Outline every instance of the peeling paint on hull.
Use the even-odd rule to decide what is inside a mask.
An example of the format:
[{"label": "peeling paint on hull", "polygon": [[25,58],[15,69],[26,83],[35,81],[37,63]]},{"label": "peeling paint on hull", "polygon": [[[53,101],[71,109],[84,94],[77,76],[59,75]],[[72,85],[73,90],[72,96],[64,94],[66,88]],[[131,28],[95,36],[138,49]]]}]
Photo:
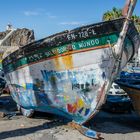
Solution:
[{"label": "peeling paint on hull", "polygon": [[[109,31],[104,30],[106,26],[112,24],[110,21],[104,23],[100,23],[100,26],[96,24],[91,26],[80,28],[65,34],[65,33],[48,39],[39,41],[34,44],[30,44],[26,48],[26,46],[8,56],[4,59],[3,64],[4,70],[6,74],[7,81],[13,98],[18,104],[27,109],[33,109],[52,113],[64,116],[80,124],[82,124],[91,118],[96,114],[104,102],[106,94],[114,77],[118,74],[118,68],[122,68],[133,55],[134,51],[133,47],[138,47],[133,45],[132,40],[135,42],[137,38],[137,34],[132,36],[135,38],[131,40],[129,38],[131,37],[126,37],[125,44],[122,56],[123,60],[122,59],[121,67],[119,67],[119,62],[113,57],[113,53],[112,48],[118,39],[118,33],[120,29],[122,22],[122,20],[118,20],[121,24],[115,28],[114,27],[117,23],[113,23],[112,27]],[[64,38],[67,38],[61,42],[58,42]],[[98,33],[93,32],[95,29]],[[15,55],[18,57],[15,60]],[[111,44],[108,43],[109,39]],[[29,46],[30,52],[28,49]],[[48,44],[48,48],[46,47]],[[61,44],[58,46],[56,45]]]},{"label": "peeling paint on hull", "polygon": [[[111,55],[110,50],[109,48],[90,52],[86,52],[79,54],[70,55],[70,59],[65,59],[65,56],[57,58],[54,60],[46,61],[39,63],[34,64],[27,67],[22,68],[8,74],[7,77],[10,81],[9,85],[12,96],[15,101],[22,106],[26,108],[31,108],[37,110],[49,112],[62,115],[77,122],[81,124],[85,122],[88,118],[97,112],[103,102],[104,102],[105,94],[107,91],[110,84],[112,72],[115,64],[115,60],[109,58]],[[98,59],[89,59],[94,53],[98,54]],[[86,60],[81,62],[77,60]],[[105,53],[106,51],[107,55],[104,55]],[[53,70],[49,69],[53,67]],[[59,110],[56,112],[57,108]],[[101,58],[104,57],[104,59]]]}]

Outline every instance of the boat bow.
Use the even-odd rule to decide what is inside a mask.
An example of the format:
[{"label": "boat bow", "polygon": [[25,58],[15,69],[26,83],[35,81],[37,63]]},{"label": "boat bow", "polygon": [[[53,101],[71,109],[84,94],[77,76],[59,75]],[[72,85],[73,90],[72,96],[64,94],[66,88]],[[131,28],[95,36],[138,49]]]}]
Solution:
[{"label": "boat bow", "polygon": [[122,31],[120,33],[118,41],[115,46],[115,51],[116,55],[120,61],[121,57],[122,59],[122,55],[124,47],[124,40],[125,40],[129,25],[131,17],[135,7],[137,0],[127,0],[127,2],[122,12],[123,15],[126,19],[123,26]]}]

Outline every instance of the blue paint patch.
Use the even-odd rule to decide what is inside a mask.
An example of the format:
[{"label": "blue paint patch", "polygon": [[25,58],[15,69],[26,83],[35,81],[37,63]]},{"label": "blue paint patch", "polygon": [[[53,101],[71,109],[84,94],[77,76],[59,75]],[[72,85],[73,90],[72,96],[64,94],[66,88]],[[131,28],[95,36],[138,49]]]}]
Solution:
[{"label": "blue paint patch", "polygon": [[84,109],[85,108],[81,108],[78,112],[81,114]]},{"label": "blue paint patch", "polygon": [[89,129],[86,127],[84,126],[80,126],[82,127],[77,129],[84,135],[91,138],[95,139],[99,138],[97,136],[97,132],[93,130]]},{"label": "blue paint patch", "polygon": [[36,89],[34,84],[32,83],[26,83],[26,87],[24,87],[28,90],[32,89],[32,90]]},{"label": "blue paint patch", "polygon": [[90,110],[91,109],[86,109],[85,113],[85,117],[86,116],[89,114]]},{"label": "blue paint patch", "polygon": [[88,129],[85,134],[87,137],[96,138],[97,134],[95,131]]},{"label": "blue paint patch", "polygon": [[53,103],[49,100],[49,99],[47,95],[48,94],[43,93],[39,93],[37,94],[38,98],[38,100],[42,103],[40,104],[49,105]]}]

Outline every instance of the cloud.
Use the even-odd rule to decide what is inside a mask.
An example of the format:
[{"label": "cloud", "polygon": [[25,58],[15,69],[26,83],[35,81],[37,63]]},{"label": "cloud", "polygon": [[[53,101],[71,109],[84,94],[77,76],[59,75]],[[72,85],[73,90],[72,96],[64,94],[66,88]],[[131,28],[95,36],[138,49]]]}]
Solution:
[{"label": "cloud", "polygon": [[64,25],[85,25],[82,23],[77,21],[73,21],[71,22],[62,22],[59,24]]},{"label": "cloud", "polygon": [[47,16],[47,18],[52,19],[54,19],[58,17],[54,15],[53,15],[49,12],[47,12],[43,9],[37,9],[33,11],[29,10],[23,12],[25,16],[39,16],[40,15]]},{"label": "cloud", "polygon": [[27,16],[36,16],[40,15],[40,12],[36,11],[24,11],[24,15]]},{"label": "cloud", "polygon": [[46,14],[48,18],[53,19],[57,18],[57,16],[52,15],[52,14],[47,12]]}]

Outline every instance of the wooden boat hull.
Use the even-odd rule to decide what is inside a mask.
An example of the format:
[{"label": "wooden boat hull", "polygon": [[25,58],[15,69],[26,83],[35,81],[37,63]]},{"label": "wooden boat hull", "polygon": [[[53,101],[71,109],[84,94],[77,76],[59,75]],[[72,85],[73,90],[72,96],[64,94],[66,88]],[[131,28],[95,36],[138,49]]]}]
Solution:
[{"label": "wooden boat hull", "polygon": [[[132,101],[133,106],[137,114],[140,116],[140,80],[136,80],[135,82],[134,78],[132,82],[131,79],[129,84],[128,80],[129,81],[128,79],[123,79],[123,81],[119,80],[121,81],[117,81],[117,82],[123,90],[125,90],[128,94]],[[139,87],[137,84],[134,83],[139,83]]]},{"label": "wooden boat hull", "polygon": [[105,22],[82,27],[74,30],[65,32],[46,38],[23,47],[7,56],[3,61],[3,66],[12,96],[15,101],[21,106],[27,109],[31,109],[43,111],[52,113],[64,116],[80,124],[84,123],[94,116],[98,111],[103,103],[104,103],[106,94],[109,89],[113,79],[115,78],[121,68],[124,67],[129,60],[137,50],[139,43],[139,37],[134,25],[130,23],[128,34],[125,40],[121,64],[116,59],[113,54],[113,48],[112,48],[117,41],[124,21],[124,19],[117,19],[119,20],[109,21]]}]

